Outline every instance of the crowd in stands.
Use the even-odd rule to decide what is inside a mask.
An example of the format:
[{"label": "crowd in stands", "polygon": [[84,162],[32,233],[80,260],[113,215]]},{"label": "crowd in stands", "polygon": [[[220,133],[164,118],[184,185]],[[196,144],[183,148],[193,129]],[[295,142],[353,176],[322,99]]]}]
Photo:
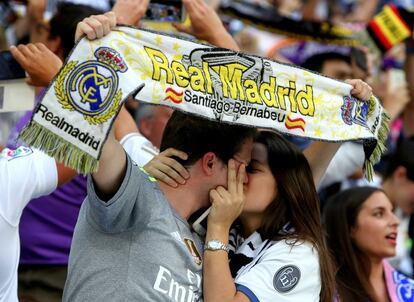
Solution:
[{"label": "crowd in stands", "polygon": [[[105,0],[85,1],[25,0],[0,1],[0,51],[8,51],[26,72],[25,82],[35,89],[35,105],[39,103],[80,38],[95,40],[106,36],[119,24],[159,30],[237,52],[246,53],[294,65],[349,84],[354,97],[366,102],[375,94],[390,117],[386,151],[376,165],[373,182],[364,176],[364,145],[359,141],[337,143],[311,140],[282,134],[272,130],[222,123],[160,106],[148,105],[130,95],[120,109],[100,155],[98,171],[84,176],[18,139],[18,135],[31,119],[33,111],[8,111],[0,94],[0,302],[157,301],[255,302],[260,301],[310,301],[377,302],[414,301],[414,144],[414,28],[410,28],[410,36],[387,51],[374,50],[366,45],[339,45],[315,36],[306,38],[284,31],[279,33],[225,12],[225,6],[233,2],[265,8],[274,14],[306,26],[327,21],[356,33],[361,32],[383,7],[390,4],[408,11],[414,8],[413,0],[306,0],[176,0],[185,9],[186,21],[170,24],[144,20],[150,0]],[[208,210],[203,234],[192,224]],[[7,85],[7,80],[0,80],[0,85]]]}]

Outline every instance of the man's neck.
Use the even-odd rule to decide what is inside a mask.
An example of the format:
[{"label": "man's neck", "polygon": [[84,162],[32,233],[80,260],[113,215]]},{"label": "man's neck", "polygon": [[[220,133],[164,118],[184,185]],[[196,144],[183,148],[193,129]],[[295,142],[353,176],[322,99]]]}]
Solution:
[{"label": "man's neck", "polygon": [[200,203],[200,198],[202,197],[193,190],[191,190],[188,184],[183,185],[179,185],[177,189],[161,182],[159,184],[162,192],[163,192],[166,198],[172,207],[180,216],[186,220],[195,212],[201,208]]}]

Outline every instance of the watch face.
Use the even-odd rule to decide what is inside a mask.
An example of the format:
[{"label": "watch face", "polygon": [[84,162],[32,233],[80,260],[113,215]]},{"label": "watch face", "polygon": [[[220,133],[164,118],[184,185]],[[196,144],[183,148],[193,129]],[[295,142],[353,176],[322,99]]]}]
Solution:
[{"label": "watch face", "polygon": [[221,245],[219,242],[215,241],[211,241],[210,243],[209,241],[209,246],[214,249],[218,249],[222,246]]}]

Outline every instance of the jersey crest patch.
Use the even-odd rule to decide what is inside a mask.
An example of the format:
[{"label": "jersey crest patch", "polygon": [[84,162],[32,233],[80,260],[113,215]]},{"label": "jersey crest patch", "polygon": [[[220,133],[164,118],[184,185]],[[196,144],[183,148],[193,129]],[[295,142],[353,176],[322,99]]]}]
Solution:
[{"label": "jersey crest patch", "polygon": [[276,290],[281,293],[285,293],[289,292],[294,289],[299,282],[301,275],[301,273],[298,267],[293,265],[288,265],[279,269],[275,274],[273,280],[273,285]]},{"label": "jersey crest patch", "polygon": [[8,161],[18,158],[23,157],[29,155],[33,153],[32,149],[27,147],[21,146],[16,149],[12,150],[13,149],[6,149],[3,154],[5,154],[5,156]]},{"label": "jersey crest patch", "polygon": [[202,264],[202,258],[196,247],[196,246],[193,240],[186,238],[184,238],[184,242],[187,248],[192,256],[195,263],[199,266]]}]

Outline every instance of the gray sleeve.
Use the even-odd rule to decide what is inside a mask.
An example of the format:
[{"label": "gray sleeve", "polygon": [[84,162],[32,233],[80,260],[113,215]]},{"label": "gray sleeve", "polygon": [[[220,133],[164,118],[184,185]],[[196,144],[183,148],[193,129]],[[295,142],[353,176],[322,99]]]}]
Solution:
[{"label": "gray sleeve", "polygon": [[145,216],[139,208],[139,196],[143,186],[146,181],[144,173],[140,171],[134,162],[127,155],[127,167],[125,176],[119,189],[113,197],[108,201],[103,201],[97,196],[92,178],[89,174],[86,188],[88,193],[85,203],[87,219],[90,224],[101,231],[108,233],[116,233],[126,231],[132,228],[138,223],[145,223]]}]

